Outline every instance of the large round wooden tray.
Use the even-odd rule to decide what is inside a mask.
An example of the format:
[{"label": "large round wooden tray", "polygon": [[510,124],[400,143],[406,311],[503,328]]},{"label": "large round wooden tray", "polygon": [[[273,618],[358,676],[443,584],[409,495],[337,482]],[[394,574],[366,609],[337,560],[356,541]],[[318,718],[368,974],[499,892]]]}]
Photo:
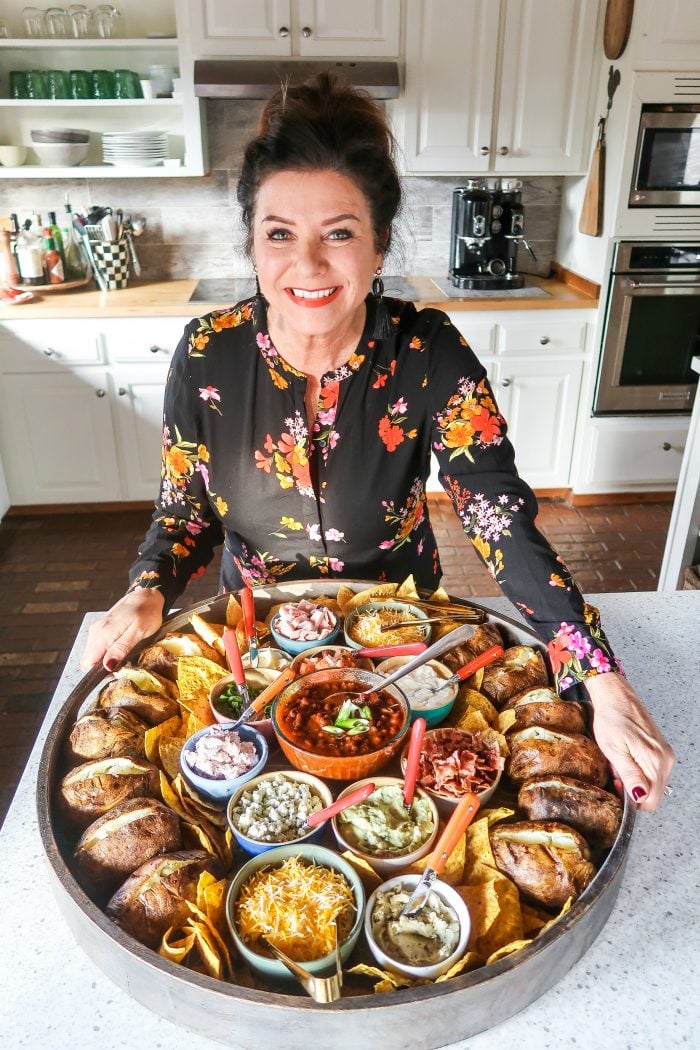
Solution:
[{"label": "large round wooden tray", "polygon": [[[499,1023],[526,1007],[554,985],[582,956],[603,928],[619,891],[635,817],[634,808],[625,800],[622,824],[615,843],[590,886],[559,921],[527,947],[491,965],[443,982],[388,993],[353,996],[323,1006],[300,994],[285,994],[224,983],[176,966],[134,940],[108,919],[77,883],[67,863],[70,848],[52,801],[61,770],[63,744],[77,714],[107,674],[96,667],[77,686],[59,713],[47,737],[40,762],[37,793],[38,821],[58,905],[77,941],[96,965],[121,988],[154,1012],[226,1045],[253,1050],[308,1050],[309,1045],[323,1045],[338,1050],[354,1050],[359,1043],[366,1050],[430,1050],[472,1036]],[[332,582],[301,581],[276,588],[256,588],[256,608],[261,614],[269,604],[315,594],[335,594],[339,584]],[[223,622],[226,598],[215,598],[188,608],[170,618],[156,637],[185,626],[191,613],[195,611],[214,622]],[[510,642],[542,646],[529,628],[484,609]],[[359,590],[368,585],[360,582],[347,585]]]}]

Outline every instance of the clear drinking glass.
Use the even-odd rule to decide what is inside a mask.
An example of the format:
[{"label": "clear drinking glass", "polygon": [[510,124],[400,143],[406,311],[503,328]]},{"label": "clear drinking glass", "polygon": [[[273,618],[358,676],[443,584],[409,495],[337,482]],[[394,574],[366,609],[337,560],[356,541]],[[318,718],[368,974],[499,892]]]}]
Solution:
[{"label": "clear drinking glass", "polygon": [[80,39],[89,38],[92,32],[91,17],[91,11],[83,4],[73,4],[68,7],[68,13],[71,25],[72,37]]},{"label": "clear drinking glass", "polygon": [[123,26],[122,17],[119,11],[111,4],[100,4],[95,8],[94,15],[94,25],[97,38],[113,38],[123,36]]},{"label": "clear drinking glass", "polygon": [[11,35],[9,26],[4,20],[0,20],[0,38],[10,38]]},{"label": "clear drinking glass", "polygon": [[38,7],[28,6],[22,10],[22,19],[27,37],[38,38],[43,38],[47,36],[44,11]]},{"label": "clear drinking glass", "polygon": [[58,38],[63,39],[72,35],[69,18],[65,9],[58,7],[49,7],[46,12],[45,17],[47,37],[52,38]]}]

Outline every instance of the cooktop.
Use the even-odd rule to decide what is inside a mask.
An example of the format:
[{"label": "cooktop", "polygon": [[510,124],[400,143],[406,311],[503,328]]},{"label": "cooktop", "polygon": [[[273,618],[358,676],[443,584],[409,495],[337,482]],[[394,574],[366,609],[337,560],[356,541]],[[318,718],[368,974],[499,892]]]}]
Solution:
[{"label": "cooktop", "polygon": [[[196,286],[188,301],[195,303],[203,302],[220,304],[225,307],[255,294],[255,284],[253,278],[207,278],[199,281]],[[385,294],[398,298],[409,300],[417,300],[419,296],[417,292],[405,278],[397,276],[384,277]]]}]

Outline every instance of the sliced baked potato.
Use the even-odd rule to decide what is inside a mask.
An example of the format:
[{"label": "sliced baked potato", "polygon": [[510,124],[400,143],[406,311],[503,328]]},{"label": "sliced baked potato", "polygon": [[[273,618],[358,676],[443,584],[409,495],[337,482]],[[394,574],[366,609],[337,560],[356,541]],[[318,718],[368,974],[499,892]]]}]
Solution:
[{"label": "sliced baked potato", "polygon": [[186,901],[194,902],[199,875],[205,870],[212,871],[216,863],[211,855],[202,850],[185,850],[154,857],[136,869],[108,902],[106,912],[121,928],[148,947],[157,948],[166,930],[182,921],[188,914]]},{"label": "sliced baked potato", "polygon": [[119,756],[87,762],[71,770],[60,782],[58,796],[60,808],[66,817],[73,822],[85,826],[128,799],[141,796],[157,796],[159,788],[159,769],[146,760],[130,756]]},{"label": "sliced baked potato", "polygon": [[538,726],[532,726],[508,736],[510,754],[506,763],[506,773],[515,783],[520,783],[532,777],[553,774],[567,776],[603,787],[608,780],[608,767],[606,758],[595,742],[585,734],[571,733],[566,734]]},{"label": "sliced baked potato", "polygon": [[585,733],[587,728],[584,707],[578,702],[561,700],[556,692],[549,687],[537,686],[522,691],[510,698],[504,706],[504,710],[512,709],[515,713],[514,729],[521,729],[536,725],[566,732]]},{"label": "sliced baked potato", "polygon": [[503,656],[486,667],[480,689],[499,709],[514,695],[528,688],[548,685],[548,673],[541,653],[530,646],[518,645],[506,649]]},{"label": "sliced baked potato", "polygon": [[201,656],[226,668],[225,660],[219,652],[195,634],[174,632],[166,635],[156,643],[143,650],[138,659],[138,666],[173,682],[177,681],[177,666],[179,658],[185,656]]},{"label": "sliced baked potato", "polygon": [[623,807],[621,801],[616,795],[597,786],[569,777],[552,775],[540,777],[534,777],[522,783],[518,795],[518,806],[530,820],[548,820],[561,821],[580,831],[591,845],[607,848],[613,844],[620,825]]},{"label": "sliced baked potato", "polygon": [[95,710],[79,718],[74,725],[69,735],[66,746],[66,756],[71,764],[75,764],[92,760],[129,755],[136,757],[145,757],[145,748],[144,737],[149,725],[127,708],[110,708]]},{"label": "sliced baked potato", "polygon": [[490,830],[491,847],[498,869],[514,882],[522,894],[531,900],[548,908],[560,909],[570,897],[577,898],[590,883],[596,873],[586,841],[576,830],[563,823],[552,821],[531,821],[509,824],[499,823]]},{"label": "sliced baked potato", "polygon": [[98,698],[98,706],[104,708],[127,708],[152,726],[160,723],[178,714],[180,709],[177,700],[177,689],[175,685],[160,675],[132,665],[127,665],[113,672],[114,677],[101,691]]},{"label": "sliced baked potato", "polygon": [[486,623],[475,627],[473,635],[465,642],[453,647],[440,658],[452,671],[456,671],[478,655],[495,645],[503,646],[503,639],[499,629],[495,624]]},{"label": "sliced baked potato", "polygon": [[89,825],[83,833],[74,851],[74,857],[81,876],[96,889],[113,889],[139,866],[158,854],[176,851],[182,846],[180,820],[175,812],[154,798],[138,797],[122,803]]}]

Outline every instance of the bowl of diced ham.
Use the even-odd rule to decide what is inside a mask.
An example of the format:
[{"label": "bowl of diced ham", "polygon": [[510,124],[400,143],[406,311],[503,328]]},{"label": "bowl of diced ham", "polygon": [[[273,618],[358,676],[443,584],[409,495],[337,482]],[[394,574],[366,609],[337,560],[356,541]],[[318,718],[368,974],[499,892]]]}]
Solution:
[{"label": "bowl of diced ham", "polygon": [[277,647],[295,656],[307,650],[332,641],[337,637],[339,630],[339,621],[334,612],[325,606],[302,598],[299,602],[282,604],[270,622],[270,631]]}]

